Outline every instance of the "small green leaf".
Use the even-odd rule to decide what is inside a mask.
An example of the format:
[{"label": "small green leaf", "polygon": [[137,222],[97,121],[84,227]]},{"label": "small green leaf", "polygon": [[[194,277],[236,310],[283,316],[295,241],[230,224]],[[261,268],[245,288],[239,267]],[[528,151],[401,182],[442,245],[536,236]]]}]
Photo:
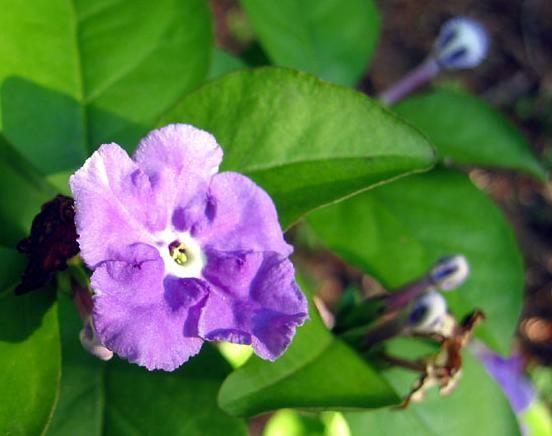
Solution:
[{"label": "small green leaf", "polygon": [[372,0],[281,0],[277,1],[267,0],[239,0],[257,33],[263,47],[275,65],[302,70],[315,74],[323,79],[347,86],[354,85],[366,70],[378,38],[380,23],[378,12]]},{"label": "small green leaf", "polygon": [[315,310],[311,310],[311,320],[297,330],[297,334],[288,350],[276,362],[268,362],[254,356],[242,367],[233,372],[223,384],[219,394],[219,403],[224,410],[235,416],[252,416],[259,413],[284,408],[299,408],[311,410],[331,410],[357,408],[374,408],[398,403],[398,397],[392,392],[390,387],[371,366],[354,351],[331,334],[323,324]]},{"label": "small green leaf", "polygon": [[[60,343],[58,329],[57,306],[53,302],[53,292],[46,290],[30,293],[23,296],[14,296],[11,285],[3,288],[0,294],[0,390],[3,399],[0,409],[0,434],[18,436],[41,434],[48,424],[58,395],[61,366]],[[20,267],[18,254],[14,250],[2,249],[0,253],[3,265],[9,264]],[[6,277],[2,276],[2,284],[6,286]],[[11,279],[17,279],[13,273]]]},{"label": "small green leaf", "polygon": [[360,93],[321,81],[307,74],[276,68],[263,68],[233,73],[212,81],[182,99],[177,106],[161,119],[159,126],[174,122],[190,123],[213,133],[224,149],[223,169],[245,173],[267,190],[276,203],[282,224],[288,227],[309,211],[328,204],[398,176],[428,168],[433,162],[433,151],[424,138],[377,104]]},{"label": "small green leaf", "polygon": [[144,0],[128,1],[108,0],[94,1],[36,0],[31,3],[14,0],[0,0],[2,39],[0,46],[0,128],[21,154],[43,172],[51,173],[79,166],[87,155],[103,142],[118,142],[130,148],[149,129],[155,120],[183,94],[198,84],[207,74],[211,45],[210,15],[204,0],[160,0],[153,3]]},{"label": "small green leaf", "polygon": [[452,254],[465,254],[472,269],[467,282],[457,290],[444,295],[456,316],[462,316],[476,308],[482,309],[488,317],[477,331],[489,345],[505,355],[508,351],[521,309],[524,278],[520,254],[510,227],[496,206],[462,174],[445,170],[435,170],[427,174],[414,176],[378,188],[337,205],[314,213],[307,219],[323,243],[352,263],[372,274],[390,288],[395,288],[424,274],[439,257]]},{"label": "small green leaf", "polygon": [[509,168],[521,170],[542,180],[546,179],[546,172],[530,150],[530,146],[522,135],[503,115],[479,98],[458,91],[439,89],[429,93],[408,98],[393,108],[398,114],[423,132],[437,148],[440,158],[462,164]]},{"label": "small green leaf", "polygon": [[246,436],[246,426],[243,421],[226,415],[216,404],[216,396],[221,383],[232,369],[212,347],[206,345],[199,356],[195,357],[174,372],[150,372],[135,365],[131,365],[116,358],[108,363],[101,362],[90,355],[80,346],[78,336],[81,324],[75,308],[67,298],[60,298],[60,318],[62,322],[63,352],[63,371],[60,400],[47,436],[83,436],[152,434],[189,436],[209,434],[221,434],[233,436]]},{"label": "small green leaf", "polygon": [[[412,404],[405,410],[381,410],[368,412],[344,414],[352,435],[365,435],[376,429],[378,436],[417,435],[445,435],[449,436],[484,435],[519,436],[519,426],[515,416],[503,393],[479,361],[467,351],[463,351],[464,361],[462,375],[455,390],[446,397],[440,397],[434,388],[420,404]],[[384,372],[384,376],[402,395],[406,395],[416,376],[411,372],[395,368]],[[423,345],[402,339],[390,347],[395,353],[411,359],[425,349]]]}]

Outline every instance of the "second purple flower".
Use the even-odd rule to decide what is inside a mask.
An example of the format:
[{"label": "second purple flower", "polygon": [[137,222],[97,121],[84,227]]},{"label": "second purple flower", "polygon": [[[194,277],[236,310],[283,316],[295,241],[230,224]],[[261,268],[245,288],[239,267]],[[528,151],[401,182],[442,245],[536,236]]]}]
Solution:
[{"label": "second purple flower", "polygon": [[264,359],[274,360],[285,351],[299,325],[307,319],[307,302],[294,280],[294,268],[288,258],[293,249],[284,240],[273,202],[267,194],[247,177],[231,172],[217,173],[223,152],[211,134],[188,125],[170,125],[150,133],[139,145],[132,160],[119,145],[109,144],[101,146],[69,180],[76,204],[76,221],[82,258],[93,271],[91,282],[94,293],[93,321],[100,341],[109,349],[132,362],[153,369],[173,370],[199,351],[204,341],[226,341],[252,345],[255,352]]}]

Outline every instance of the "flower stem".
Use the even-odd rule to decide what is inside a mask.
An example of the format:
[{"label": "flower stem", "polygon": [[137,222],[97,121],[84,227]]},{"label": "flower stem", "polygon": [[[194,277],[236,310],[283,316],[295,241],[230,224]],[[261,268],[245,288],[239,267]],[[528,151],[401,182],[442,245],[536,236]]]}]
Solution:
[{"label": "flower stem", "polygon": [[430,56],[423,62],[404,76],[404,77],[389,88],[380,94],[380,100],[386,105],[391,105],[399,101],[414,90],[427,82],[440,72],[441,68],[437,61],[432,57]]},{"label": "flower stem", "polygon": [[401,367],[410,370],[423,373],[426,369],[426,363],[422,360],[417,360],[413,361],[394,356],[387,354],[382,354],[378,356],[378,357],[385,362],[395,366]]}]

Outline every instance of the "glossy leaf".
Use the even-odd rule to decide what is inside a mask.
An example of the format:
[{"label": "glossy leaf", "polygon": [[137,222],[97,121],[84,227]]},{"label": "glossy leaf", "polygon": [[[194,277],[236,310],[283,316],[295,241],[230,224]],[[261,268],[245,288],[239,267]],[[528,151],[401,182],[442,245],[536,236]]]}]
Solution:
[{"label": "glossy leaf", "polygon": [[83,436],[153,434],[182,435],[188,436],[209,434],[222,434],[234,436],[247,435],[245,423],[222,412],[216,404],[216,395],[222,381],[231,368],[212,347],[206,345],[199,356],[195,357],[173,373],[150,372],[135,365],[131,365],[116,358],[107,364],[92,357],[80,346],[78,335],[81,325],[76,311],[71,302],[64,298],[60,302],[60,317],[62,321],[64,371],[62,379],[60,400],[47,436]]},{"label": "glossy leaf", "polygon": [[263,412],[284,408],[299,408],[311,410],[335,410],[345,408],[375,408],[397,403],[398,399],[389,386],[369,363],[365,362],[358,354],[331,334],[324,325],[311,305],[311,320],[297,330],[297,334],[287,352],[275,362],[268,362],[254,356],[242,367],[234,371],[223,384],[219,396],[219,403],[224,410],[233,415],[240,416],[250,416]]},{"label": "glossy leaf", "polygon": [[207,5],[202,0],[118,1],[114,0],[88,1],[38,0],[31,2],[0,0],[2,39],[0,46],[0,127],[21,153],[43,172],[50,173],[79,166],[90,152],[103,142],[118,142],[130,147],[177,98],[203,80],[207,73],[211,44],[210,20]]},{"label": "glossy leaf", "polygon": [[3,399],[0,409],[0,435],[20,435],[41,434],[48,424],[58,393],[61,365],[57,312],[57,306],[53,302],[53,291],[43,290],[20,296],[13,295],[13,286],[22,267],[21,257],[13,250],[2,248],[0,252],[2,262],[2,288],[0,294],[0,391]]},{"label": "glossy leaf", "polygon": [[309,211],[398,176],[427,168],[433,162],[433,151],[423,137],[365,96],[357,92],[323,82],[307,74],[276,68],[264,68],[256,70],[233,73],[212,81],[187,96],[158,123],[162,125],[174,122],[190,123],[213,133],[224,149],[223,169],[239,171],[251,177],[270,193],[277,206],[282,223],[286,228]]},{"label": "glossy leaf", "polygon": [[275,65],[288,67],[313,73],[326,80],[348,86],[354,85],[366,70],[378,38],[380,24],[378,12],[372,0],[282,0],[278,1],[266,0],[239,0],[258,35],[261,44]]},{"label": "glossy leaf", "polygon": [[533,175],[541,179],[546,178],[546,172],[530,150],[530,146],[519,130],[509,123],[505,117],[478,97],[452,90],[440,89],[429,93],[408,98],[393,108],[398,114],[423,132],[437,148],[439,154],[443,160],[464,164],[517,169]]},{"label": "glossy leaf", "polygon": [[435,170],[427,174],[414,176],[378,188],[335,206],[318,211],[309,217],[309,222],[323,243],[352,263],[359,266],[379,279],[389,288],[395,288],[424,274],[439,257],[452,254],[465,254],[472,270],[467,281],[458,290],[444,294],[453,312],[459,317],[478,307],[485,312],[487,319],[478,329],[480,336],[492,347],[504,354],[508,352],[512,336],[520,314],[524,279],[520,255],[510,227],[496,206],[462,174],[445,170]]},{"label": "glossy leaf", "polygon": [[28,233],[32,220],[40,210],[41,205],[55,196],[55,191],[29,163],[18,154],[4,138],[0,135],[0,182],[5,188],[0,191],[0,236],[0,245],[5,245],[14,248],[18,241]]},{"label": "glossy leaf", "polygon": [[[346,413],[345,417],[349,425],[351,436],[369,434],[377,429],[377,434],[382,436],[411,435],[439,435],[456,436],[497,434],[507,436],[520,436],[519,426],[509,404],[499,387],[485,370],[481,363],[466,350],[463,354],[464,366],[457,388],[448,396],[440,398],[435,389],[419,404],[412,404],[407,410],[383,410],[359,413]],[[386,379],[403,395],[407,394],[416,376],[414,373],[395,368],[384,372]],[[411,359],[424,350],[424,346],[400,340],[392,348],[403,356]]]},{"label": "glossy leaf", "polygon": [[24,257],[18,253],[15,249],[0,245],[0,294],[10,291],[10,288],[17,283],[25,267],[26,262]]}]

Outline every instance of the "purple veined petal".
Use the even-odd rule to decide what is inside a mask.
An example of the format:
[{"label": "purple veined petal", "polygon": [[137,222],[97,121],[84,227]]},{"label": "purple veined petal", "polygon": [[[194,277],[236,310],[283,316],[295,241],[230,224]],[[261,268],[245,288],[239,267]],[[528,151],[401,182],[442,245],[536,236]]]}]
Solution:
[{"label": "purple veined petal", "polygon": [[[141,243],[136,243],[131,245],[120,247],[116,250],[110,249],[105,260],[97,265],[91,280],[91,286],[94,290],[95,298],[104,294],[115,295],[119,298],[128,300],[129,307],[133,305],[143,305],[156,304],[164,292],[162,286],[165,274],[164,264],[157,249],[149,245]],[[143,288],[143,292],[136,292]]]},{"label": "purple veined petal", "polygon": [[223,290],[236,299],[249,299],[251,291],[251,287],[265,259],[265,253],[261,252],[221,252],[214,250],[206,251],[207,263],[203,271],[203,275],[207,281],[216,287]]},{"label": "purple veined petal", "polygon": [[258,186],[250,179],[240,174],[231,172],[225,172],[216,175],[212,178],[208,194],[208,201],[206,209],[206,219],[195,226],[192,230],[204,246],[220,251],[272,251],[287,256],[293,251],[291,246],[285,242],[274,204],[268,194]]},{"label": "purple veined petal", "polygon": [[197,202],[198,193],[202,202],[212,176],[217,173],[223,154],[222,150],[212,135],[191,125],[179,124],[171,124],[151,132],[140,142],[134,156],[135,160],[142,170],[151,177],[159,191],[163,193],[163,203],[173,211],[180,207],[184,210],[188,210],[190,202]]},{"label": "purple veined petal", "polygon": [[151,370],[156,369],[172,371],[200,351],[203,341],[197,335],[197,323],[208,292],[207,284],[200,280],[165,277],[163,263],[156,249],[144,244],[136,244],[114,254],[113,258],[99,264],[92,277],[92,286],[95,290],[94,300],[93,319],[98,337],[105,346],[120,356]]},{"label": "purple veined petal", "polygon": [[251,344],[258,355],[264,359],[275,360],[285,351],[294,335],[296,327],[302,325],[308,317],[307,301],[295,282],[293,265],[288,259],[273,252],[218,253],[211,250],[208,254],[208,262],[204,272],[205,278],[213,285],[199,323],[199,335],[207,340],[223,340],[243,344]]},{"label": "purple veined petal", "polygon": [[207,132],[188,124],[171,124],[152,131],[141,141],[135,153],[134,159],[143,170],[154,172],[169,172],[176,176],[191,174],[208,178],[218,172],[218,168],[222,160],[223,153],[214,136]]},{"label": "purple veined petal", "polygon": [[296,327],[304,323],[306,315],[304,314],[285,315],[277,312],[264,309],[256,313],[253,320],[254,324],[253,335],[253,348],[256,354],[264,359],[273,361],[280,357],[290,344],[292,339],[295,334]]},{"label": "purple veined petal", "polygon": [[76,212],[76,223],[82,257],[89,266],[93,267],[100,262],[108,258],[108,251],[111,247],[132,245],[132,243],[149,241],[151,229],[161,226],[167,220],[168,210],[157,207],[144,208],[144,204],[153,204],[155,200],[150,180],[129,157],[125,151],[116,144],[108,144],[100,147],[70,179],[70,184],[75,200]]}]

